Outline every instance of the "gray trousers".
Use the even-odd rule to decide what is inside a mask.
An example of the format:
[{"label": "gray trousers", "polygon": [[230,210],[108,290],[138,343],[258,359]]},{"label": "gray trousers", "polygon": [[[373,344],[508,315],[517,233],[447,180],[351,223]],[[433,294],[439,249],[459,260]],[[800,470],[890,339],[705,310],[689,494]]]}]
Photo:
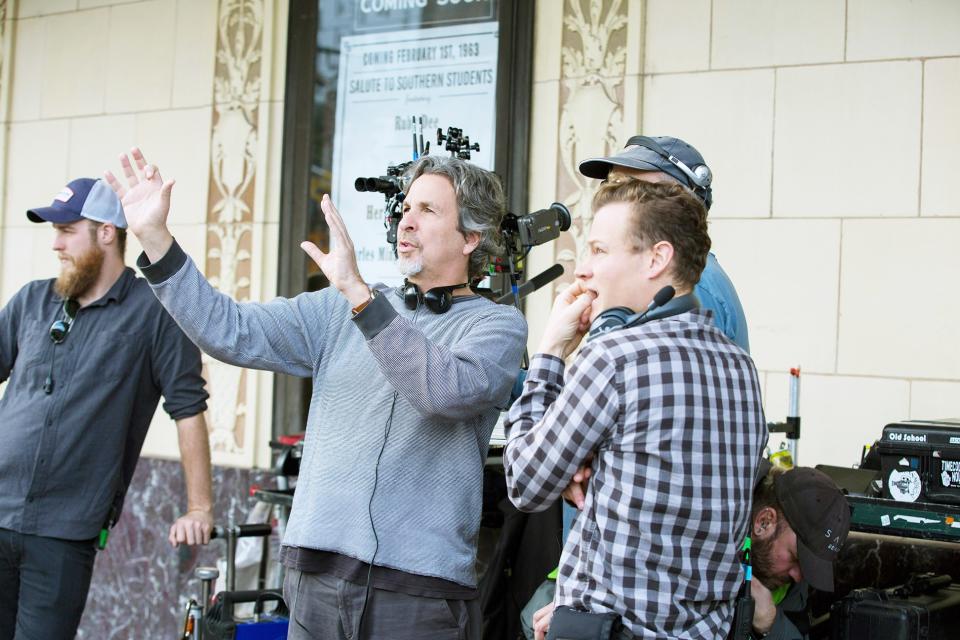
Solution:
[{"label": "gray trousers", "polygon": [[371,587],[363,618],[362,631],[360,637],[355,636],[366,589],[366,585],[353,583],[325,573],[307,573],[288,568],[284,581],[284,598],[290,610],[288,640],[480,640],[482,624],[479,598],[470,600],[450,600],[415,596]]},{"label": "gray trousers", "polygon": [[71,541],[23,534],[0,528],[0,640],[69,640],[74,638],[84,609],[96,553],[93,541]]}]

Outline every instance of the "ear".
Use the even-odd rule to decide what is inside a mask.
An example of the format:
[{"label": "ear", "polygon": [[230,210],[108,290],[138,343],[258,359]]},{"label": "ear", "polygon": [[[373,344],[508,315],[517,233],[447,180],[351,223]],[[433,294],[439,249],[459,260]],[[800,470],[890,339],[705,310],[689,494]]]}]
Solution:
[{"label": "ear", "polygon": [[666,272],[672,261],[674,250],[673,246],[667,241],[660,241],[653,245],[650,251],[649,274],[650,278],[654,279],[659,277]]},{"label": "ear", "polygon": [[469,255],[476,249],[480,242],[482,236],[477,232],[471,232],[464,234],[465,242],[463,250],[463,255]]},{"label": "ear", "polygon": [[100,244],[105,245],[110,245],[115,243],[117,238],[117,229],[113,224],[107,223],[100,224],[97,229],[97,237]]},{"label": "ear", "polygon": [[752,537],[763,540],[767,540],[773,537],[777,529],[778,514],[773,507],[765,507],[756,514],[753,520],[753,524]]}]

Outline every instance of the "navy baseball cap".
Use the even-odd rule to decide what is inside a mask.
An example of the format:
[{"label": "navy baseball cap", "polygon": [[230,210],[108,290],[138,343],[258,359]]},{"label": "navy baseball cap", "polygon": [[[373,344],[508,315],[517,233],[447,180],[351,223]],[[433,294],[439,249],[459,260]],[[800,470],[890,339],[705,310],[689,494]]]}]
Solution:
[{"label": "navy baseball cap", "polygon": [[[671,176],[681,184],[688,187],[701,199],[708,211],[712,203],[711,174],[702,155],[693,146],[678,138],[663,136],[652,137],[634,136],[627,143],[624,150],[612,156],[581,161],[578,168],[582,175],[601,180],[605,179],[613,166],[649,171],[659,171]],[[672,159],[680,162],[698,176],[699,184],[676,164]],[[643,146],[644,141],[652,141],[659,149]]]},{"label": "navy baseball cap", "polygon": [[804,580],[817,589],[830,592],[834,590],[833,564],[847,537],[850,525],[850,508],[845,496],[829,476],[818,470],[806,467],[796,467],[776,477],[774,481],[777,497],[781,504],[785,518],[796,534],[798,559]]},{"label": "navy baseball cap", "polygon": [[50,206],[30,209],[26,213],[29,220],[36,223],[49,222],[57,224],[69,224],[84,218],[98,222],[111,224],[118,228],[126,229],[127,225],[122,206],[116,194],[104,180],[87,178],[80,178],[72,181],[57,194]]}]

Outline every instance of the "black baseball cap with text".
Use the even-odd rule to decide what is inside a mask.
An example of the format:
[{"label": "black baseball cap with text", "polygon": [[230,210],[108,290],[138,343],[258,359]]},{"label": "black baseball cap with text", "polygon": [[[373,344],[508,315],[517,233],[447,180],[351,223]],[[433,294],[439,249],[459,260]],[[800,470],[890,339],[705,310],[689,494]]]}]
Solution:
[{"label": "black baseball cap with text", "polygon": [[850,525],[850,508],[845,496],[836,484],[823,472],[807,467],[798,467],[777,475],[774,481],[776,494],[786,519],[796,534],[798,559],[804,580],[818,590],[832,592],[834,588],[833,564],[847,537]]}]

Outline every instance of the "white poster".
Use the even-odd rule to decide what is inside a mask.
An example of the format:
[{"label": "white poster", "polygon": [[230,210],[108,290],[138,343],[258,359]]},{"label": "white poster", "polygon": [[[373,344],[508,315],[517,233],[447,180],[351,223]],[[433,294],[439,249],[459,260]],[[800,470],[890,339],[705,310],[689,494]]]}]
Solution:
[{"label": "white poster", "polygon": [[385,176],[386,167],[413,160],[414,148],[412,118],[422,123],[423,141],[430,143],[429,154],[449,156],[449,152],[437,147],[437,128],[459,127],[472,143],[479,143],[480,150],[471,152],[471,162],[488,170],[493,167],[498,29],[496,21],[484,23],[343,37],[341,46],[334,148],[332,196],[353,239],[361,274],[368,283],[381,282],[393,285],[403,281],[395,267],[392,246],[387,243],[384,222],[385,200],[383,194],[355,191],[354,182],[358,178]]}]

